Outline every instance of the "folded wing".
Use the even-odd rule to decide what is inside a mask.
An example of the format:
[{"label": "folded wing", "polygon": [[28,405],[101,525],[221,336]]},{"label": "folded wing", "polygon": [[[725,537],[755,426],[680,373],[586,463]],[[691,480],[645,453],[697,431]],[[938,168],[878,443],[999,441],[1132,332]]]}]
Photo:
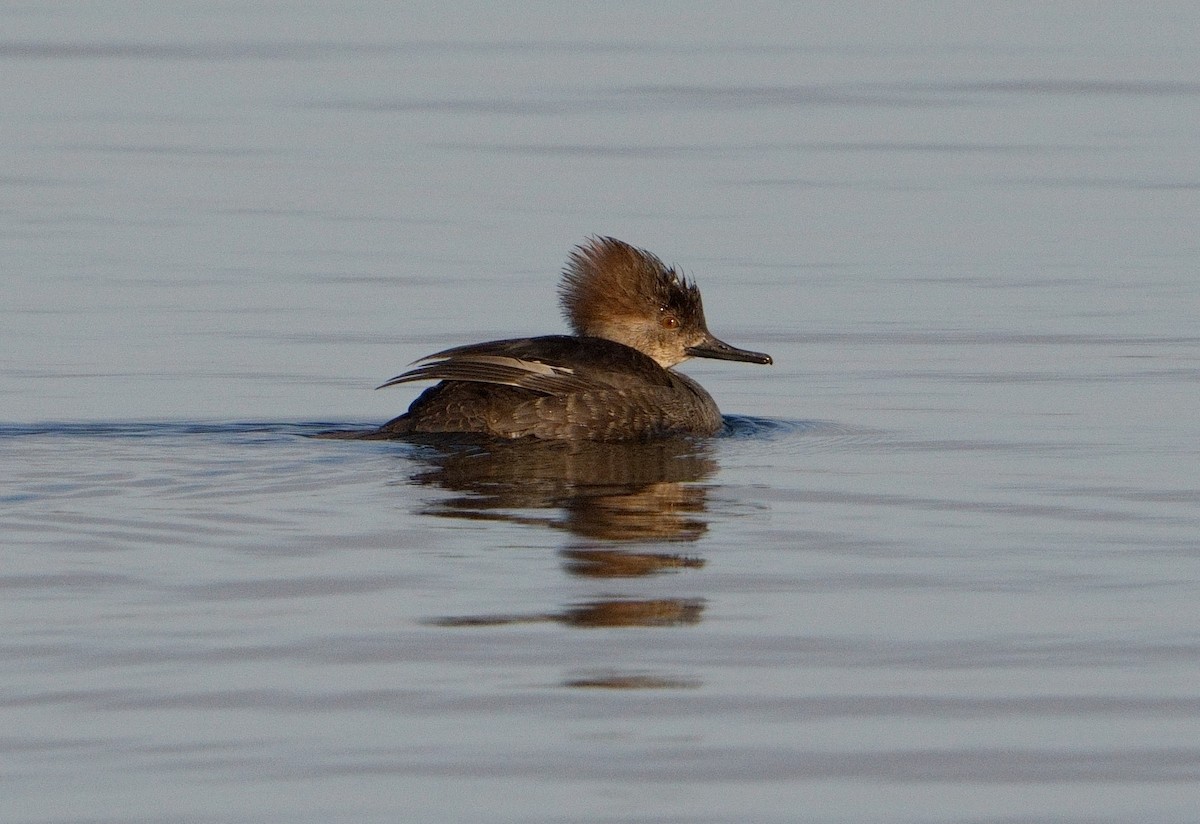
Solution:
[{"label": "folded wing", "polygon": [[440,380],[495,384],[516,387],[547,396],[559,396],[581,391],[626,386],[633,374],[641,381],[665,386],[669,380],[662,369],[642,353],[606,340],[574,338],[567,336],[547,337],[496,341],[453,348],[439,352],[416,361],[413,368],[386,381],[379,388],[420,380]]}]

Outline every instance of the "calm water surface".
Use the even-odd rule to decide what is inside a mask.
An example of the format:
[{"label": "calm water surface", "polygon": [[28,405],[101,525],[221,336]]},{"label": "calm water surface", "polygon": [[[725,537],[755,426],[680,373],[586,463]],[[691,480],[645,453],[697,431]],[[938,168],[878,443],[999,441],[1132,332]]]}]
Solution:
[{"label": "calm water surface", "polygon": [[[6,822],[741,822],[1187,822],[1200,810],[1200,277],[1200,87],[1193,4],[1063,6],[854,3],[827,7],[496,5],[484,10],[195,3],[152,9],[129,3],[0,5],[0,233],[3,239],[0,369],[0,818]],[[561,330],[553,288],[567,250],[590,233],[610,234],[655,251],[699,280],[712,330],[731,343],[774,354],[776,365],[686,364],[728,414],[722,437],[639,446],[456,446],[312,440],[318,430],[380,423],[403,409],[421,387],[370,391],[415,358],[456,343]]]}]

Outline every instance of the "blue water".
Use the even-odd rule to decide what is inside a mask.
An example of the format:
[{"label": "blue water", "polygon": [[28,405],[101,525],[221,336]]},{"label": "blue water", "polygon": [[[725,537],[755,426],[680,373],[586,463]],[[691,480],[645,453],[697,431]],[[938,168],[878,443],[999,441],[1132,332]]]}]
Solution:
[{"label": "blue water", "polygon": [[[1200,809],[1200,333],[1197,10],[1190,4],[663,5],[497,4],[479,8],[194,4],[0,5],[0,235],[0,467],[0,820],[7,822],[772,822],[1186,822]],[[373,426],[402,411],[421,386],[371,390],[414,359],[457,343],[565,330],[555,304],[556,276],[571,247],[590,234],[616,235],[679,265],[700,284],[711,329],[732,344],[773,354],[774,367],[699,361],[682,366],[715,396],[730,425],[720,438],[639,446],[478,447],[312,439],[321,430]]]}]

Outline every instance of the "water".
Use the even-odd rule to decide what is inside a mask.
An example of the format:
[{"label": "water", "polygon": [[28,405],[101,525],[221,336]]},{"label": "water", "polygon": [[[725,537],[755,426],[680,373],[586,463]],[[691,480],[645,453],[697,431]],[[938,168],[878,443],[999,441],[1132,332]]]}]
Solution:
[{"label": "water", "polygon": [[[1200,485],[1197,481],[1200,340],[1197,11],[1190,4],[1008,5],[667,6],[493,5],[482,9],[193,4],[0,6],[0,170],[4,341],[0,351],[0,612],[0,818],[7,822],[295,821],[732,822],[1192,821],[1200,804]],[[613,234],[681,265],[702,287],[713,332],[734,344],[774,354],[776,365],[686,364],[727,412],[729,432],[706,443],[502,449],[312,440],[318,430],[376,424],[400,412],[421,387],[370,391],[413,359],[459,342],[561,331],[552,290],[568,249],[590,233]]]}]

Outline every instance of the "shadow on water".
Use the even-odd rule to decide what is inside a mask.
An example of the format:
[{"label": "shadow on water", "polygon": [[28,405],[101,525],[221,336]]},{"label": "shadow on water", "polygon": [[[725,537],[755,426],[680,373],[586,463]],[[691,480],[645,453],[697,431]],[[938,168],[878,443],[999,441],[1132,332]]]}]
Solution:
[{"label": "shadow on water", "polygon": [[[662,545],[693,544],[707,532],[705,482],[718,470],[710,443],[677,438],[649,443],[607,444],[584,442],[426,442],[414,455],[419,464],[410,481],[456,493],[423,510],[423,514],[442,518],[494,521],[560,531],[567,537],[559,552],[565,573],[587,579],[628,579],[701,568],[705,560],[688,553],[658,548]],[[523,615],[455,616],[430,621],[439,626],[493,626],[518,623],[554,622],[575,628],[677,626],[699,622],[704,602],[690,598],[635,599],[610,597],[572,605],[554,613]]]},{"label": "shadow on water", "polygon": [[[702,569],[707,561],[694,550],[707,532],[710,483],[720,469],[715,456],[719,439],[673,439],[641,443],[616,443],[478,440],[445,437],[421,441],[340,441],[372,449],[398,450],[405,460],[404,487],[429,487],[451,493],[420,503],[416,513],[425,517],[506,524],[555,532],[564,536],[558,552],[564,574],[578,579],[603,582],[618,593],[572,603],[551,611],[527,614],[442,616],[429,619],[428,625],[452,628],[475,628],[546,622],[576,629],[663,628],[694,626],[702,620],[705,600],[662,592],[650,598],[621,595],[618,582]],[[292,443],[334,429],[349,431],[350,425],[320,422],[284,423],[113,422],[0,425],[0,439],[159,439],[172,443],[200,436],[241,444]],[[601,670],[565,676],[564,685],[588,688],[630,689],[696,686],[696,681],[653,673]],[[722,438],[773,440],[807,429],[806,425],[744,417],[729,417]]]},{"label": "shadow on water", "polygon": [[[408,482],[453,493],[421,509],[421,514],[437,518],[498,522],[557,531],[565,537],[558,551],[564,572],[575,578],[614,582],[702,569],[707,561],[692,550],[708,530],[709,482],[717,475],[716,440],[681,438],[629,443],[541,441],[435,437],[405,444],[416,466]],[[607,595],[545,613],[442,616],[428,620],[429,625],[452,628],[496,627],[519,624],[552,623],[577,629],[664,628],[692,626],[701,622],[706,602],[696,597],[627,597]],[[561,684],[574,688],[627,689],[686,688],[697,686],[700,681],[655,673],[608,669],[568,675]],[[771,439],[794,434],[808,425],[745,417],[727,417],[723,438]]]},{"label": "shadow on water", "polygon": [[411,478],[416,484],[433,485],[459,494],[426,510],[426,514],[473,520],[495,520],[561,530],[588,544],[615,541],[695,541],[706,532],[703,516],[706,489],[691,484],[711,478],[718,469],[709,444],[679,439],[642,443],[540,442],[440,443],[416,455],[423,466]]},{"label": "shadow on water", "polygon": [[[674,438],[647,443],[537,442],[426,442],[412,453],[418,465],[410,482],[453,493],[422,510],[429,517],[500,522],[556,531],[565,537],[558,551],[565,574],[583,579],[617,582],[703,568],[706,560],[687,550],[707,533],[707,482],[718,470],[711,442]],[[655,597],[631,597],[609,593],[543,613],[445,616],[427,620],[430,625],[451,628],[479,628],[548,622],[575,629],[671,628],[699,624],[705,607],[703,599],[663,593]],[[564,675],[564,687],[627,690],[696,687],[695,679],[616,668]]]}]

